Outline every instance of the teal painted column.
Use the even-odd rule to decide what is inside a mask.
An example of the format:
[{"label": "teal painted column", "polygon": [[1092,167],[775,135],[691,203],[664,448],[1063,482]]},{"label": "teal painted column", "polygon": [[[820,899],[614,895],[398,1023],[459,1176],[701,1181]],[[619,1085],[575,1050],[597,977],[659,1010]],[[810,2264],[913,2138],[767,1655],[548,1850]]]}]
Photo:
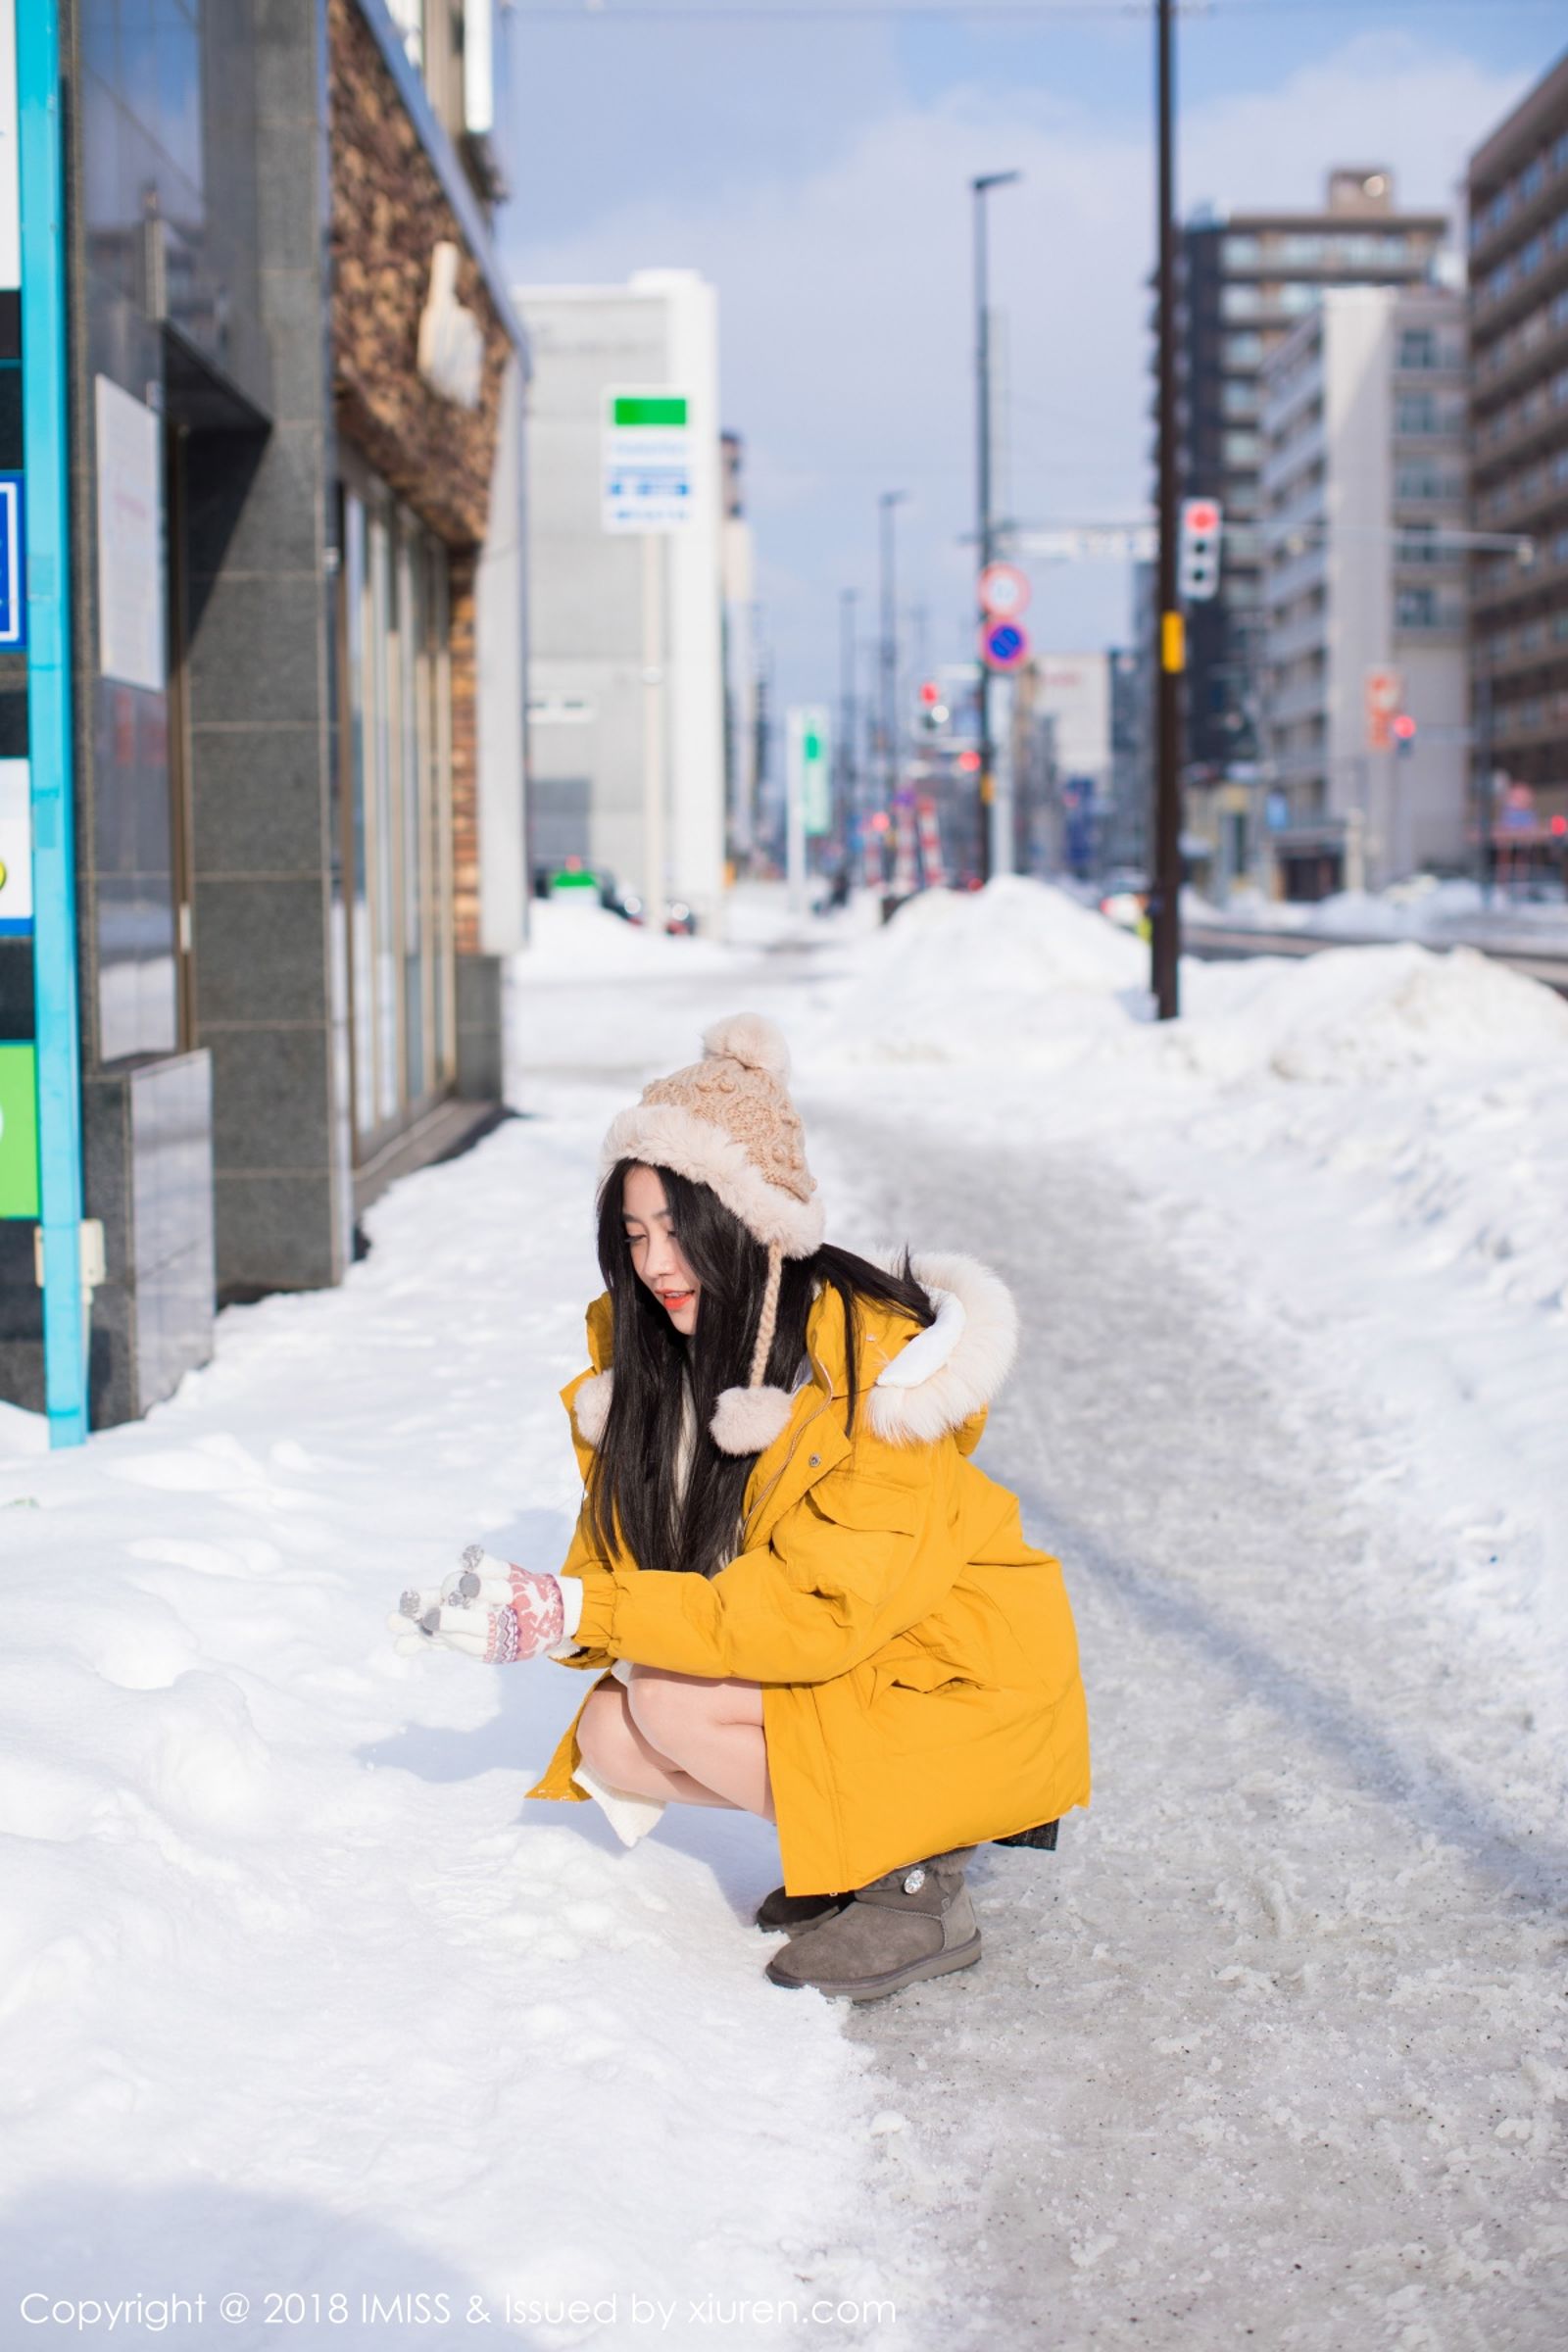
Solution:
[{"label": "teal painted column", "polygon": [[68,392],[58,0],[0,0],[16,12],[22,242],[21,309],[27,543],[28,717],[32,834],[40,1200],[43,1243],[46,1406],[52,1446],[81,1444],[87,1435],[87,1370],[80,1261],[82,1202],[80,1065],[74,874],[70,589]]}]

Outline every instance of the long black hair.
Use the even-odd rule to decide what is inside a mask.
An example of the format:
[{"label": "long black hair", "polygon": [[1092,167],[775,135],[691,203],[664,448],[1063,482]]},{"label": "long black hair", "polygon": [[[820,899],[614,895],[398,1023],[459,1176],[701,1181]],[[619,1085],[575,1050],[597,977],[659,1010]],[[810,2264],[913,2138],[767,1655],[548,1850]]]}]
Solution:
[{"label": "long black hair", "polygon": [[[635,1159],[625,1158],[612,1168],[599,1193],[598,1255],[613,1315],[613,1380],[610,1411],[587,1481],[590,1528],[607,1551],[617,1542],[642,1568],[713,1574],[733,1553],[747,1480],[757,1456],[727,1454],[713,1442],[708,1426],[722,1390],[746,1386],[767,1275],[767,1251],[708,1185],[659,1169],[679,1248],[701,1286],[696,1328],[685,1340],[635,1271],[624,1228],[623,1185]],[[908,1254],[894,1272],[826,1243],[809,1257],[784,1259],[774,1340],[764,1377],[789,1391],[805,1350],[808,1315],[820,1286],[834,1290],[853,1334],[860,1298],[895,1308],[922,1328],[936,1319],[929,1298],[910,1272]],[[683,1499],[677,1473],[682,1419],[688,1393],[695,1412],[696,1439]],[[848,1427],[853,1428],[858,1396],[856,1347],[850,1345]]]}]

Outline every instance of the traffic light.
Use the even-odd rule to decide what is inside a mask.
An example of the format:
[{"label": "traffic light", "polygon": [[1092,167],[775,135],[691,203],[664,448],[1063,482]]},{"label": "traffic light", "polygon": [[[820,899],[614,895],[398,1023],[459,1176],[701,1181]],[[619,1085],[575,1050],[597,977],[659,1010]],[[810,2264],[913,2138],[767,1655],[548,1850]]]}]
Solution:
[{"label": "traffic light", "polygon": [[920,686],[921,721],[928,732],[938,731],[947,724],[951,712],[942,698],[941,689],[937,682],[927,680]]},{"label": "traffic light", "polygon": [[1400,711],[1394,715],[1391,724],[1396,752],[1400,756],[1407,755],[1412,751],[1417,733],[1417,721],[1411,713]]},{"label": "traffic light", "polygon": [[1219,585],[1222,511],[1217,501],[1199,498],[1182,502],[1178,559],[1178,594],[1185,604],[1214,599]]}]

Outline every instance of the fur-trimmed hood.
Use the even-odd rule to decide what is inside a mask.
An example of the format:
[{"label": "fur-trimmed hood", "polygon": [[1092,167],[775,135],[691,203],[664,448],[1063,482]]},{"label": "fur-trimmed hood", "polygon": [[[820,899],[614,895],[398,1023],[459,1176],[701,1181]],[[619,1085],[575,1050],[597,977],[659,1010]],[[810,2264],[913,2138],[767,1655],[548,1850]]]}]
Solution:
[{"label": "fur-trimmed hood", "polygon": [[[931,1298],[937,1320],[925,1329],[913,1330],[897,1310],[867,1303],[862,1309],[858,1406],[875,1437],[894,1445],[930,1444],[958,1429],[990,1405],[1005,1381],[1017,1351],[1018,1324],[1013,1298],[999,1277],[977,1259],[957,1252],[914,1255],[910,1270]],[[588,1331],[592,1370],[564,1392],[577,1433],[589,1446],[597,1446],[607,1423],[612,1393],[610,1300],[607,1293],[589,1310]],[[831,1380],[833,1395],[848,1394],[846,1339],[834,1295],[823,1292],[811,1312],[807,1339],[814,1367]]]}]

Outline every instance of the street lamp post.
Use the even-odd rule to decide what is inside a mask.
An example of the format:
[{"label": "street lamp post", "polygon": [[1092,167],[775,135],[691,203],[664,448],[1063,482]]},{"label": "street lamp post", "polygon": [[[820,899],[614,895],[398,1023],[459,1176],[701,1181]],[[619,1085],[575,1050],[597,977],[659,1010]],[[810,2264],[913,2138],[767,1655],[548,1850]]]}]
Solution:
[{"label": "street lamp post", "polygon": [[848,587],[841,592],[840,703],[838,764],[839,781],[837,826],[846,871],[852,855],[858,810],[858,766],[855,738],[856,720],[856,627],[857,590]]},{"label": "street lamp post", "polygon": [[[983,574],[994,559],[994,523],[992,510],[992,445],[990,331],[986,197],[992,189],[1017,181],[1023,174],[1014,170],[972,178],[976,333],[976,443],[977,539],[980,570]],[[979,870],[982,880],[990,879],[992,867],[990,823],[994,785],[994,747],[992,729],[992,673],[982,652],[978,662],[979,769]],[[985,616],[977,602],[977,626],[983,629]]]},{"label": "street lamp post", "polygon": [[891,809],[897,779],[897,754],[896,747],[898,650],[896,597],[894,513],[908,495],[902,491],[884,491],[880,496],[880,602],[881,606],[880,685],[881,784],[884,806]]}]

